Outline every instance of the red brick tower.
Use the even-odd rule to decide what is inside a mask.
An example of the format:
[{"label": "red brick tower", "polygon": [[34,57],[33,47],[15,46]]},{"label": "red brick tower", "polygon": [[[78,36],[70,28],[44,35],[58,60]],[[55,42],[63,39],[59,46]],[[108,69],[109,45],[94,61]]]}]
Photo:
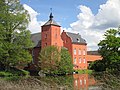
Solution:
[{"label": "red brick tower", "polygon": [[60,35],[61,29],[60,28],[61,26],[56,23],[53,19],[53,17],[52,13],[50,13],[49,20],[42,26],[41,35],[41,47],[43,48],[47,46],[56,45],[54,46],[62,47],[63,45],[63,43]]}]

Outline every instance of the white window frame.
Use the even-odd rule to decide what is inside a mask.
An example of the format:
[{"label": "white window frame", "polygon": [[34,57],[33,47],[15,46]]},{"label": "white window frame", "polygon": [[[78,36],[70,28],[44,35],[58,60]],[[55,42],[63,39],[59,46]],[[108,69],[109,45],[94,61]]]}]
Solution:
[{"label": "white window frame", "polygon": [[76,64],[76,56],[74,59],[74,64]]},{"label": "white window frame", "polygon": [[82,80],[80,78],[80,85],[82,85]]},{"label": "white window frame", "polygon": [[76,55],[76,47],[74,50],[74,55]]},{"label": "white window frame", "polygon": [[78,50],[78,55],[81,55],[81,49]]},{"label": "white window frame", "polygon": [[84,63],[86,63],[86,59],[84,57],[83,62]]},{"label": "white window frame", "polygon": [[83,51],[83,55],[86,55],[86,51],[84,49]]}]

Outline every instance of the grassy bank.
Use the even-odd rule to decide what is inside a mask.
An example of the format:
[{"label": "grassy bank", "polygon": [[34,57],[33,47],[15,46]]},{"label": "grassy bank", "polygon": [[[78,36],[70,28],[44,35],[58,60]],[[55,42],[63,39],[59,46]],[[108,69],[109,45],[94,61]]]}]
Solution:
[{"label": "grassy bank", "polygon": [[89,69],[85,70],[75,70],[75,72],[77,72],[79,74],[92,74],[93,72],[93,70],[87,70]]},{"label": "grassy bank", "polygon": [[72,80],[71,82],[72,78],[71,80],[72,77],[42,77],[44,78],[36,77],[26,77],[28,78],[21,77],[20,79],[14,80],[9,80],[4,78],[0,78],[0,90],[73,90],[71,84],[72,86]]},{"label": "grassy bank", "polygon": [[2,71],[0,71],[0,77],[7,77],[20,76],[28,76],[29,74],[29,72],[24,70],[16,69],[18,70],[11,69],[10,70]]}]

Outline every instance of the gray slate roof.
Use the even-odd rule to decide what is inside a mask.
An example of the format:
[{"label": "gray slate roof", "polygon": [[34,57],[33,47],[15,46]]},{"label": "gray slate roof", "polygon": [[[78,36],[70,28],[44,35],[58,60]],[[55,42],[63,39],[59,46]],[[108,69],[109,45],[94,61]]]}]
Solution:
[{"label": "gray slate roof", "polygon": [[48,20],[43,26],[50,25],[61,26],[59,25],[52,19]]},{"label": "gray slate roof", "polygon": [[101,54],[97,51],[87,51],[87,55],[99,55]]},{"label": "gray slate roof", "polygon": [[34,44],[34,47],[40,47],[41,45],[41,33],[40,32],[38,33],[31,34],[31,39]]},{"label": "gray slate roof", "polygon": [[85,40],[85,39],[82,38],[81,35],[73,33],[67,32],[65,33],[72,39],[72,43],[81,44],[87,44]]}]

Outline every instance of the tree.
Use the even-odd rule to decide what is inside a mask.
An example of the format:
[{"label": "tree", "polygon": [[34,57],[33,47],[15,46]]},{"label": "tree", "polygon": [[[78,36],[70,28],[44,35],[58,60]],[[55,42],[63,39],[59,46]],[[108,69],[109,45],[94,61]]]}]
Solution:
[{"label": "tree", "polygon": [[60,49],[59,51],[57,47],[53,46],[48,46],[44,48],[43,48],[40,53],[39,60],[40,58],[40,67],[43,72],[44,73],[52,75],[56,74],[54,75],[60,75],[70,73],[74,72],[73,71],[73,66],[71,57],[69,53],[66,49],[62,48],[60,52]]},{"label": "tree", "polygon": [[72,73],[73,72],[73,68],[72,59],[67,49],[63,48],[61,50],[61,58],[59,62],[59,65],[58,70],[59,74],[61,74]]},{"label": "tree", "polygon": [[55,70],[59,69],[56,67],[58,67],[58,63],[60,56],[60,54],[57,47],[53,46],[48,46],[44,48],[43,48],[40,53],[39,60],[40,58],[40,63],[39,61],[40,65],[41,71],[42,69],[44,73],[51,74],[55,73]]},{"label": "tree", "polygon": [[28,25],[29,19],[30,21],[29,16],[27,12],[20,3],[20,1],[18,0],[0,0],[0,62],[6,66],[6,69],[11,66],[13,67],[21,65],[25,65],[26,64],[32,60],[32,58],[27,49],[28,48],[33,45],[30,39],[30,31],[26,29]]},{"label": "tree", "polygon": [[98,44],[99,48],[99,51],[103,58],[103,60],[98,62],[99,63],[95,62],[93,66],[97,65],[100,67],[98,68],[103,67],[104,67],[103,70],[113,71],[117,71],[115,70],[119,71],[120,69],[120,32],[118,28],[118,30],[113,29],[107,30],[105,34],[104,33],[105,39],[99,42],[101,43]]}]

